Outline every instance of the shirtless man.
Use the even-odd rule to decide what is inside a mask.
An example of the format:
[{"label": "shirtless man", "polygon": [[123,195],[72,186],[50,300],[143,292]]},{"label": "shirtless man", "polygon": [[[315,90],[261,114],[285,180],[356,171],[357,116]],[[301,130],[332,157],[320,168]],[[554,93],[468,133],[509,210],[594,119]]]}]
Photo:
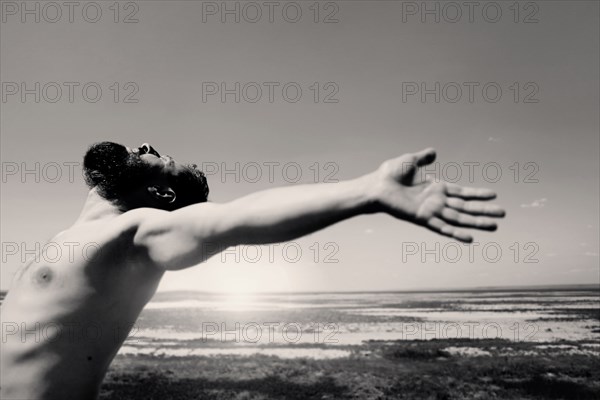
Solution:
[{"label": "shirtless man", "polygon": [[[355,179],[331,184],[297,185],[258,192],[224,204],[207,202],[208,188],[204,175],[194,167],[175,163],[170,156],[162,156],[147,144],[132,149],[115,143],[105,142],[93,145],[84,156],[84,173],[90,190],[81,215],[72,226],[50,240],[62,249],[61,258],[49,263],[46,256],[35,259],[16,273],[12,286],[2,306],[1,399],[95,399],[108,367],[146,303],[151,299],[165,271],[185,269],[198,264],[220,250],[240,244],[267,244],[295,239],[357,215],[382,212],[464,242],[472,242],[472,236],[462,228],[495,230],[497,226],[492,217],[504,217],[504,210],[485,201],[496,198],[492,191],[419,180],[419,168],[434,162],[435,152],[430,149],[386,161],[375,171]],[[87,244],[87,252],[80,251]]]}]

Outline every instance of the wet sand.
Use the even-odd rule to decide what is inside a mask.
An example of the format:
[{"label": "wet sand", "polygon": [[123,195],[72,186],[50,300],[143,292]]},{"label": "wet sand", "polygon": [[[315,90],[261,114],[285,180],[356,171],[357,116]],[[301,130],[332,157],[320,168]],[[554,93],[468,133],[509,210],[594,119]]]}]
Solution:
[{"label": "wet sand", "polygon": [[549,345],[493,340],[454,339],[450,340],[369,342],[346,349],[350,354],[344,357],[327,359],[301,358],[288,358],[262,354],[242,355],[193,355],[173,357],[157,355],[118,355],[103,385],[101,399],[312,399],[597,399],[600,392],[600,368],[598,343],[566,343]]}]

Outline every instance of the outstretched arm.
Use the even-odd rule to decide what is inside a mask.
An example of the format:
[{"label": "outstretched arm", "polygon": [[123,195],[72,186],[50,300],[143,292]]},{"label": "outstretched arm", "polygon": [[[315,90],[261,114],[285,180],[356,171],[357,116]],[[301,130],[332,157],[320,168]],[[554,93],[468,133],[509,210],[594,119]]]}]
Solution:
[{"label": "outstretched arm", "polygon": [[485,189],[474,189],[446,183],[419,182],[418,168],[433,162],[436,154],[431,148],[417,153],[408,154],[385,162],[374,172],[355,179],[342,182],[292,186],[261,191],[224,204],[205,203],[191,206],[172,212],[155,211],[142,218],[135,237],[136,244],[146,247],[150,256],[156,264],[166,269],[181,269],[197,264],[216,252],[230,246],[242,244],[265,244],[295,239],[356,215],[380,212],[385,212],[397,218],[420,225],[439,233],[466,242],[472,241],[472,236],[460,228],[471,228],[485,230],[496,230],[496,223],[491,217],[504,217],[504,211],[495,205],[484,202],[495,198],[495,193]]}]

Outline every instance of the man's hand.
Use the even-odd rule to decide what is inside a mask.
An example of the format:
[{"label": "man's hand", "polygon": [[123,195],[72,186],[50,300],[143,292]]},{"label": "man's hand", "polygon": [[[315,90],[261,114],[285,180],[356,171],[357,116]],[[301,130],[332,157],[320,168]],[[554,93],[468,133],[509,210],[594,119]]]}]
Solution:
[{"label": "man's hand", "polygon": [[502,217],[506,214],[503,209],[496,205],[483,202],[494,199],[496,195],[492,190],[484,189],[470,188],[448,183],[440,182],[422,181],[422,172],[418,169],[435,161],[436,152],[432,149],[427,149],[417,153],[408,154],[384,162],[375,173],[377,209],[393,216],[425,227],[436,232],[464,242],[469,242],[473,240],[472,236],[459,227],[471,228],[492,231],[497,229],[497,225],[494,220],[488,217]]}]

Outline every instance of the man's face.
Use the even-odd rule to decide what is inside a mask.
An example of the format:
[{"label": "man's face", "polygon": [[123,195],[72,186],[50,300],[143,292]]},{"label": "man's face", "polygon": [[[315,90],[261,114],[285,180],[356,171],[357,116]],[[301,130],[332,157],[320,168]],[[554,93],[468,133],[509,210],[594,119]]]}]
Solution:
[{"label": "man's face", "polygon": [[126,149],[132,157],[136,157],[147,166],[149,170],[155,171],[159,174],[171,175],[175,176],[189,169],[191,167],[175,162],[171,156],[167,155],[162,155],[155,150],[149,143],[144,143],[140,146],[131,148],[126,146]]},{"label": "man's face", "polygon": [[96,187],[101,195],[108,200],[115,201],[124,209],[129,209],[143,207],[150,207],[171,210],[187,205],[205,201],[208,194],[208,187],[203,174],[192,165],[186,165],[175,162],[173,158],[167,155],[162,155],[146,142],[138,147],[129,147],[110,142],[96,143],[89,149],[84,158],[84,167],[89,187]]}]

